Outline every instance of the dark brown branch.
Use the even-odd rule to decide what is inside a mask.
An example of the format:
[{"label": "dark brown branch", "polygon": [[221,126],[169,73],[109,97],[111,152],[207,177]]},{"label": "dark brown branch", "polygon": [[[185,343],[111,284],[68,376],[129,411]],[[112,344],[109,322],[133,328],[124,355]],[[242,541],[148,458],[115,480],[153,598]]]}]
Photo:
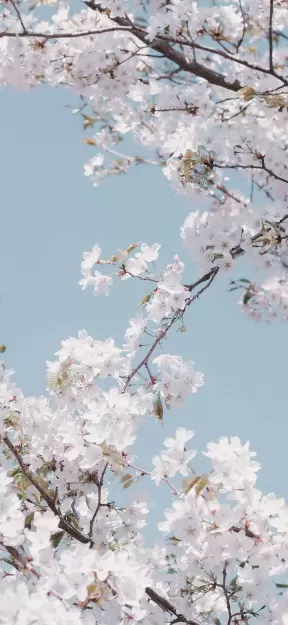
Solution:
[{"label": "dark brown branch", "polygon": [[39,574],[34,568],[29,561],[23,549],[23,553],[20,552],[21,548],[17,549],[15,547],[7,545],[1,542],[0,546],[10,554],[12,560],[8,561],[5,561],[14,567],[20,572],[24,570],[33,574],[37,579],[41,578]]},{"label": "dark brown branch", "polygon": [[176,617],[172,622],[174,623],[180,623],[182,622],[188,625],[199,625],[195,621],[187,619],[184,615],[179,614],[172,604],[166,599],[157,593],[156,591],[149,587],[145,587],[145,591],[150,600],[161,608],[164,612],[168,612]]},{"label": "dark brown branch", "polygon": [[[272,28],[273,12],[273,0],[271,0],[270,7],[269,36],[270,65],[269,68],[264,68],[232,54],[225,50],[221,50],[181,38],[177,38],[166,35],[162,35],[158,34],[152,42],[147,41],[147,33],[145,29],[135,24],[127,17],[121,17],[117,16],[109,19],[117,25],[107,29],[91,30],[73,33],[64,32],[54,33],[39,33],[26,30],[26,29],[18,9],[13,0],[11,0],[23,27],[23,32],[19,33],[4,31],[0,33],[0,37],[38,38],[46,40],[65,38],[73,38],[98,35],[102,33],[125,30],[129,32],[139,39],[146,46],[151,48],[178,66],[181,71],[187,72],[204,79],[209,83],[234,91],[238,91],[242,86],[238,80],[231,82],[222,74],[205,66],[198,62],[195,57],[193,61],[187,59],[183,53],[170,46],[170,44],[174,44],[189,47],[193,50],[197,49],[211,54],[220,56],[228,61],[242,65],[252,70],[272,75],[286,85],[288,85],[288,81],[283,77],[277,74],[273,67],[273,32]],[[86,5],[93,10],[97,10],[101,13],[105,13],[105,8],[91,0],[87,0]],[[238,51],[240,43],[236,47]]]},{"label": "dark brown branch", "polygon": [[204,282],[207,282],[216,272],[216,268],[213,268],[203,276],[195,282],[190,285],[184,285],[187,289],[188,290],[191,292],[198,286]]},{"label": "dark brown branch", "polygon": [[128,377],[127,377],[123,392],[126,391],[131,381],[143,366],[146,367],[151,356],[159,344],[165,337],[170,329],[185,313],[188,307],[209,287],[215,278],[219,270],[218,266],[212,269],[206,274],[193,284],[188,286],[187,290],[191,291],[199,285],[204,282],[206,282],[205,286],[203,287],[192,297],[187,298],[186,303],[184,309],[178,309],[174,314],[171,319],[162,330],[159,331],[159,335],[154,341],[147,354],[141,361],[132,371]]},{"label": "dark brown branch", "polygon": [[270,70],[273,74],[274,72],[273,59],[273,6],[274,0],[270,0],[269,21],[269,29],[268,33],[269,45],[269,64]]},{"label": "dark brown branch", "polygon": [[242,18],[243,26],[243,28],[241,36],[236,46],[236,51],[238,52],[243,42],[245,35],[246,29],[245,18],[245,14],[242,5],[241,0],[239,0],[239,6]]},{"label": "dark brown branch", "polygon": [[[237,258],[236,257],[241,255],[244,254],[244,250],[241,248],[241,244],[231,248],[230,252],[232,257],[233,258]],[[288,214],[286,214],[274,225],[278,226],[278,227],[288,219]],[[262,233],[261,232],[252,236],[251,239],[252,244],[258,240],[262,235]],[[267,227],[267,232],[271,232],[271,227]],[[281,241],[283,238],[285,237],[281,237]]]},{"label": "dark brown branch", "polygon": [[232,164],[219,164],[215,163],[213,168],[224,169],[246,169],[264,171],[268,173],[268,174],[276,179],[285,183],[288,184],[288,180],[287,180],[276,174],[271,170],[264,165],[259,166],[251,164],[252,165]]},{"label": "dark brown branch", "polygon": [[213,54],[220,56],[227,60],[244,66],[254,71],[258,71],[273,76],[279,80],[285,85],[288,85],[288,81],[282,76],[276,73],[274,69],[268,68],[264,68],[256,64],[250,63],[250,62],[235,55],[231,54],[225,50],[221,50],[207,46],[194,42],[190,42],[184,39],[174,38],[158,34],[156,39],[167,42],[190,47],[194,50],[197,49]]},{"label": "dark brown branch", "polygon": [[[181,70],[202,78],[208,81],[206,82],[237,92],[241,87],[241,83],[237,80],[229,82],[224,75],[208,68],[194,60],[192,61],[186,59],[185,55],[171,47],[168,43],[177,43],[181,45],[190,45],[184,41],[165,36],[157,36],[153,42],[147,42],[147,31],[134,24],[126,17],[121,17],[117,16],[109,19],[121,26],[126,27],[130,27],[130,32],[135,36],[143,43],[147,46],[164,55],[165,58],[176,64]],[[94,11],[97,10],[101,13],[105,13],[105,9],[101,4],[93,2],[93,0],[88,0],[85,4]]]},{"label": "dark brown branch", "polygon": [[223,570],[222,584],[222,588],[224,593],[228,614],[228,618],[227,625],[230,625],[232,618],[232,613],[231,609],[230,600],[226,584],[227,576],[227,563],[225,563]]},{"label": "dark brown branch", "polygon": [[88,537],[83,534],[78,530],[70,525],[63,517],[61,511],[57,506],[53,498],[49,496],[43,487],[39,483],[36,477],[34,477],[28,468],[23,461],[20,454],[16,448],[10,440],[7,435],[3,437],[3,441],[9,449],[12,454],[17,461],[20,468],[22,472],[29,481],[35,488],[40,494],[42,498],[46,503],[51,510],[59,519],[59,528],[64,530],[72,537],[76,539],[80,542],[84,544],[91,542],[89,537]]},{"label": "dark brown branch", "polygon": [[91,548],[93,543],[92,542],[93,528],[95,520],[100,509],[102,505],[102,500],[101,502],[102,494],[102,489],[104,481],[104,477],[107,469],[108,468],[108,464],[107,462],[101,474],[100,479],[100,480],[96,482],[98,495],[98,500],[96,508],[90,522],[89,533],[89,538],[91,541]]},{"label": "dark brown branch", "polygon": [[15,0],[10,0],[11,3],[17,15],[21,25],[23,29],[23,33],[26,33],[26,28],[23,21],[21,14],[17,6],[16,2],[13,1]]},{"label": "dark brown branch", "polygon": [[0,38],[32,38],[36,40],[41,39],[47,40],[67,38],[68,39],[91,36],[99,35],[105,33],[117,31],[126,31],[131,32],[131,27],[127,26],[128,27],[116,26],[118,27],[113,27],[95,30],[91,30],[75,32],[61,32],[49,33],[29,31],[25,29],[23,32],[17,33],[19,32],[1,31],[0,34]]}]

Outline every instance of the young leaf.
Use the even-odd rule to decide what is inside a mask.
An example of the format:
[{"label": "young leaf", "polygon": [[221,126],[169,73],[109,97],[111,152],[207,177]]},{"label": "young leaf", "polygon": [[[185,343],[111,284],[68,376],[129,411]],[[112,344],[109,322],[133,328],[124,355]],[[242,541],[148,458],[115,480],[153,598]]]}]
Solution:
[{"label": "young leaf", "polygon": [[146,295],[141,301],[139,305],[142,306],[149,302],[150,299],[152,295],[152,291],[151,293]]},{"label": "young leaf", "polygon": [[204,476],[201,476],[199,481],[197,482],[195,490],[197,495],[198,496],[199,496],[201,492],[205,489],[209,481],[207,476],[206,475],[202,475]]},{"label": "young leaf", "polygon": [[174,535],[172,536],[167,538],[168,541],[172,543],[173,546],[176,546],[182,541],[179,539]]},{"label": "young leaf", "polygon": [[182,490],[186,496],[189,492],[201,478],[201,476],[197,476],[195,477],[190,477],[185,479],[182,484]]},{"label": "young leaf", "polygon": [[34,518],[34,512],[29,512],[31,513],[28,513],[25,519],[25,528],[31,529],[32,522]]},{"label": "young leaf", "polygon": [[96,146],[96,142],[92,139],[90,138],[86,138],[82,141],[87,145],[94,146]]},{"label": "young leaf", "polygon": [[133,479],[133,476],[130,474],[126,474],[124,475],[123,475],[120,481],[122,482],[120,483],[123,483],[130,480],[131,479]]},{"label": "young leaf", "polygon": [[247,305],[249,301],[252,297],[252,295],[251,291],[247,290],[245,294],[244,295],[243,300],[243,304],[246,305]]},{"label": "young leaf", "polygon": [[123,489],[126,489],[130,487],[134,482],[134,480],[132,479],[130,479],[126,481],[123,485]]},{"label": "young leaf", "polygon": [[160,422],[164,421],[163,420],[163,405],[160,397],[158,397],[154,404],[153,409],[153,413]]},{"label": "young leaf", "polygon": [[132,243],[134,244],[130,244],[127,249],[126,251],[128,254],[135,250],[138,246],[138,244]]},{"label": "young leaf", "polygon": [[57,548],[59,545],[64,535],[64,531],[59,531],[51,535],[50,539],[51,545],[52,543],[53,548]]}]

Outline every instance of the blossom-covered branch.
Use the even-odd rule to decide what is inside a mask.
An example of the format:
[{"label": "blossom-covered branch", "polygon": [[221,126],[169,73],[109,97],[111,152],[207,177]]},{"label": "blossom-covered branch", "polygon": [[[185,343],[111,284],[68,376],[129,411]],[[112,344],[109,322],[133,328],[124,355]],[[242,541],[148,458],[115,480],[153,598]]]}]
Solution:
[{"label": "blossom-covered branch", "polygon": [[[47,362],[47,390],[41,397],[26,397],[13,381],[13,372],[0,365],[0,625],[96,625],[177,625],[244,625],[261,617],[261,625],[287,625],[288,509],[283,499],[261,493],[257,485],[258,462],[248,444],[235,436],[208,443],[198,465],[196,451],[190,447],[195,432],[182,426],[180,409],[174,435],[165,436],[165,426],[171,412],[204,387],[204,374],[169,348],[170,329],[178,324],[179,338],[186,329],[183,322],[188,309],[222,274],[229,276],[244,255],[263,278],[259,283],[253,278],[227,279],[230,290],[241,292],[240,309],[256,320],[281,315],[288,320],[288,154],[287,2],[283,0],[217,0],[203,4],[186,0],[110,0],[84,3],[81,11],[60,2],[43,20],[42,5],[55,0],[6,0],[0,16],[0,84],[32,89],[39,85],[64,85],[81,99],[72,112],[82,119],[87,149],[97,150],[83,169],[96,187],[105,177],[128,172],[133,165],[157,166],[174,190],[192,204],[180,231],[181,239],[194,261],[185,265],[176,254],[165,268],[158,266],[160,243],[143,243],[135,225],[135,242],[103,258],[99,244],[83,254],[80,284],[83,289],[92,288],[95,295],[108,295],[115,279],[143,287],[138,313],[131,317],[119,347],[112,338],[98,340],[83,330],[62,342],[53,362]],[[150,445],[145,445],[145,469],[140,468],[135,443],[143,447],[142,430],[150,420],[164,435],[163,446],[150,456]],[[168,487],[169,504],[155,527],[149,499],[138,490],[144,478],[153,506],[162,502],[153,489]],[[137,156],[127,156],[119,144],[127,135],[137,142]],[[152,540],[148,546],[144,534],[147,523]],[[158,197],[156,209],[163,211]]]}]

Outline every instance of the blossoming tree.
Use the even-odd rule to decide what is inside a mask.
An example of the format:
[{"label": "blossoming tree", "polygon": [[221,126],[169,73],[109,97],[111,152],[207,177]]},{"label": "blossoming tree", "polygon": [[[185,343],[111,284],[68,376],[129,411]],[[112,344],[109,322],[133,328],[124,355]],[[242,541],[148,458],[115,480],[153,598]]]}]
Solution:
[{"label": "blossoming tree", "polygon": [[[117,347],[112,339],[102,342],[80,331],[78,337],[64,340],[55,362],[47,363],[47,397],[25,398],[12,379],[12,373],[1,364],[0,462],[0,623],[4,625],[117,625],[139,624],[237,625],[255,622],[287,625],[288,613],[285,579],[288,563],[288,509],[283,500],[260,492],[255,485],[259,466],[248,446],[235,437],[208,444],[205,454],[210,462],[210,472],[199,474],[190,443],[194,433],[180,426],[147,467],[139,467],[132,451],[139,425],[152,414],[161,422],[165,407],[172,409],[203,386],[203,375],[181,357],[164,352],[164,341],[175,328],[182,329],[185,315],[222,272],[229,272],[245,254],[251,266],[251,277],[230,283],[231,289],[240,289],[242,310],[255,319],[286,315],[288,299],[287,256],[288,111],[287,0],[239,0],[199,3],[188,0],[125,0],[89,1],[79,7],[51,2],[1,1],[0,42],[0,83],[27,89],[42,84],[67,86],[80,97],[78,112],[92,136],[85,142],[99,150],[84,168],[96,186],[103,177],[128,171],[131,166],[151,164],[162,169],[170,184],[195,202],[206,201],[206,210],[190,212],[180,232],[198,267],[193,282],[184,283],[182,261],[176,256],[166,268],[154,268],[161,245],[141,242],[107,259],[98,245],[83,255],[81,286],[107,295],[113,280],[143,281],[141,313],[131,319],[122,346]],[[155,547],[146,547],[142,530],[149,520],[147,505],[134,495],[143,478],[170,492],[171,504],[159,526],[160,537]],[[119,141],[128,133],[145,148],[145,157],[119,153]],[[129,505],[113,500],[108,489],[113,477],[125,489],[135,484]],[[252,274],[260,268],[260,281]]]}]

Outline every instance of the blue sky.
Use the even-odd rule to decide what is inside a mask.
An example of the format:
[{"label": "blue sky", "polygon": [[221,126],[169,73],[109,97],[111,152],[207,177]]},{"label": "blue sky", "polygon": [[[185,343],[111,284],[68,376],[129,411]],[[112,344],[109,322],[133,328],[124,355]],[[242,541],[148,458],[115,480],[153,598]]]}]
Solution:
[{"label": "blue sky", "polygon": [[[186,276],[195,279],[195,269],[182,247],[179,231],[187,213],[197,207],[176,196],[160,171],[139,166],[126,176],[110,178],[96,190],[83,174],[83,166],[95,149],[84,145],[80,118],[73,116],[65,105],[72,102],[68,91],[43,88],[24,94],[8,89],[1,91],[1,219],[0,273],[0,342],[7,344],[6,365],[16,369],[16,381],[28,395],[37,395],[45,392],[45,359],[52,359],[62,339],[76,335],[79,329],[86,329],[93,337],[103,339],[112,336],[120,345],[129,320],[137,311],[137,305],[146,292],[143,284],[130,281],[115,285],[109,297],[93,297],[92,292],[82,292],[79,286],[81,255],[98,241],[107,256],[135,241],[158,242],[163,245],[158,266],[164,266],[177,253],[188,262]],[[193,447],[204,450],[205,443],[224,435],[238,435],[256,450],[263,468],[259,477],[259,487],[267,492],[273,491],[288,498],[286,479],[286,456],[288,432],[287,397],[287,371],[288,331],[286,323],[256,324],[244,318],[237,306],[238,293],[227,293],[228,278],[214,285],[189,310],[186,320],[187,334],[172,332],[166,349],[171,353],[179,353],[186,359],[192,359],[205,375],[205,386],[178,411],[164,414],[164,430],[151,417],[142,428],[137,447],[139,463],[149,468],[151,453],[157,452],[164,437],[172,435],[180,424],[196,431]]]}]

